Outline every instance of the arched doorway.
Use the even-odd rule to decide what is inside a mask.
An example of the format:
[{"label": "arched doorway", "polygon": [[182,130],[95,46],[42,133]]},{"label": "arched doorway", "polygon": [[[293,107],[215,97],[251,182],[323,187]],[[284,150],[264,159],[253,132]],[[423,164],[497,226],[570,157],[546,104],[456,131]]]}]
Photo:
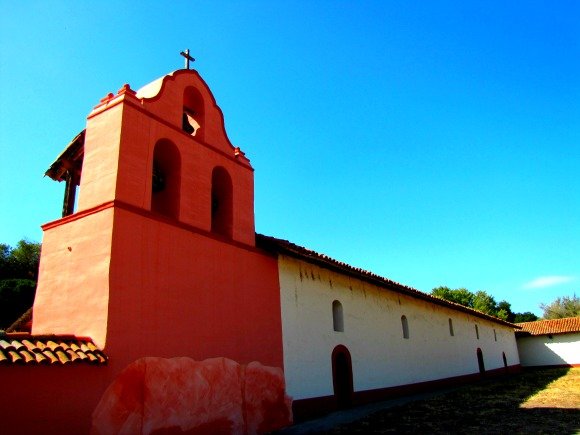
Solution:
[{"label": "arched doorway", "polygon": [[332,352],[332,362],[333,384],[335,398],[337,407],[340,409],[349,408],[352,404],[353,387],[352,364],[350,353],[346,347],[342,345],[337,345]]},{"label": "arched doorway", "polygon": [[480,348],[477,348],[477,357],[479,369],[479,371],[481,374],[485,373],[485,368],[483,356],[482,352]]}]

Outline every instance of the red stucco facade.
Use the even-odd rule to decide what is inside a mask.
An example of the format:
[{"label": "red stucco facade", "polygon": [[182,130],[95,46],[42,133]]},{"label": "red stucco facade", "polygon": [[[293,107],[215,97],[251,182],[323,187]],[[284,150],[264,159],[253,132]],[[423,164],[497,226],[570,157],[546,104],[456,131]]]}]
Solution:
[{"label": "red stucco facade", "polygon": [[[222,113],[206,84],[194,70],[179,70],[150,85],[137,94],[126,85],[115,95],[110,94],[89,114],[85,136],[84,155],[77,212],[43,226],[44,234],[39,282],[34,308],[32,334],[69,334],[91,338],[109,356],[106,367],[0,367],[4,393],[2,408],[15,407],[33,393],[33,417],[7,428],[16,432],[35,432],[41,427],[43,433],[80,433],[88,431],[91,415],[106,388],[124,368],[141,357],[188,357],[198,360],[223,356],[244,365],[252,361],[283,370],[279,283],[276,257],[255,247],[253,199],[253,168],[242,152],[231,145],[225,131]],[[185,130],[185,112],[197,122],[195,136]]]}]

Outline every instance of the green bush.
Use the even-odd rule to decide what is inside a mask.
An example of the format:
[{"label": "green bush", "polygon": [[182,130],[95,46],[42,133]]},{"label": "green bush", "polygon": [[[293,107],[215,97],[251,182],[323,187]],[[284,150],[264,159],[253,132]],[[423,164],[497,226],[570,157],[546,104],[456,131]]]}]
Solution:
[{"label": "green bush", "polygon": [[36,282],[29,279],[5,279],[0,281],[0,329],[6,329],[33,305],[36,286]]}]

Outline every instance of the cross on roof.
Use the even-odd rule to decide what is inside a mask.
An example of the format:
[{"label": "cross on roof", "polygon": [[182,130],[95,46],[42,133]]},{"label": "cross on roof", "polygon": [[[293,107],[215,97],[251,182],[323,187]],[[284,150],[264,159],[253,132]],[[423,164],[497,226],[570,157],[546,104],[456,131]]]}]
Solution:
[{"label": "cross on roof", "polygon": [[181,54],[185,59],[185,69],[189,69],[189,65],[190,61],[194,61],[196,60],[192,57],[191,57],[189,53],[190,53],[189,49],[185,49],[187,50],[180,52],[180,56]]}]

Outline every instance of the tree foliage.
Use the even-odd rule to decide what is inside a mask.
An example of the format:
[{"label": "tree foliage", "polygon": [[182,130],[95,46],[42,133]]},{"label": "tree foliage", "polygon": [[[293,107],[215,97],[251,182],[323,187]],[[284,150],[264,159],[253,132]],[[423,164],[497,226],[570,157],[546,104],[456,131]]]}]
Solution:
[{"label": "tree foliage", "polygon": [[5,329],[13,323],[33,305],[36,286],[36,282],[28,279],[8,279],[0,281],[0,329]]},{"label": "tree foliage", "polygon": [[516,313],[512,312],[510,303],[504,300],[497,303],[493,296],[484,291],[478,291],[474,293],[464,288],[454,289],[442,286],[433,289],[431,293],[432,295],[482,312],[501,319],[511,322],[515,322],[519,319],[525,318],[530,320],[518,320],[521,321],[526,321],[537,320],[537,316],[530,312],[522,313]]},{"label": "tree foliage", "polygon": [[474,299],[475,295],[466,289],[465,288],[455,289],[451,289],[448,287],[442,287],[433,288],[431,294],[440,298],[457,303],[461,305],[469,307],[473,307]]},{"label": "tree foliage", "polygon": [[40,257],[40,243],[36,243],[23,239],[18,242],[15,249],[6,244],[0,244],[0,329],[6,328],[23,314],[26,310],[32,306],[34,298]]},{"label": "tree foliage", "polygon": [[40,255],[41,244],[33,242],[23,239],[18,242],[16,247],[12,248],[6,244],[0,244],[0,280],[5,279],[29,279],[36,281],[38,277],[38,270]]},{"label": "tree foliage", "polygon": [[555,319],[580,316],[580,299],[575,295],[572,297],[565,296],[557,299],[551,303],[547,304],[540,304],[540,307],[543,311],[543,319]]},{"label": "tree foliage", "polygon": [[534,321],[538,320],[538,317],[534,314],[533,313],[528,311],[528,312],[519,313],[515,313],[514,322],[514,323],[518,323]]}]

